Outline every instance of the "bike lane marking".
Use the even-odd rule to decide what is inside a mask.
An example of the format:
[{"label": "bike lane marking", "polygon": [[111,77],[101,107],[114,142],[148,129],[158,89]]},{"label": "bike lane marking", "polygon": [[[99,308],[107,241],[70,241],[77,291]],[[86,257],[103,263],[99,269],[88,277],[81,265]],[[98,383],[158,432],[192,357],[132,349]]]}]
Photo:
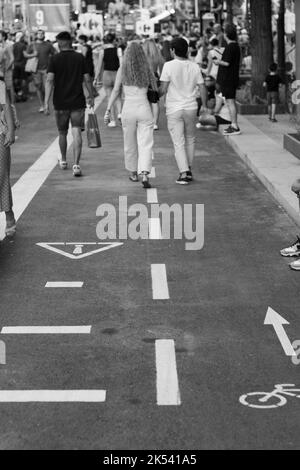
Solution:
[{"label": "bike lane marking", "polygon": [[0,390],[0,402],[106,402],[106,390]]},{"label": "bike lane marking", "polygon": [[[25,210],[53,170],[58,165],[57,156],[60,155],[58,140],[58,136],[52,143],[18,180],[12,188],[13,206],[16,222],[19,219]],[[6,224],[5,219],[5,213],[0,213],[0,240],[5,239],[5,228]],[[72,133],[69,128],[68,137],[68,150],[73,142]],[[95,110],[101,105],[101,97],[95,99]],[[86,111],[85,121],[87,124],[88,115]]]},{"label": "bike lane marking", "polygon": [[157,190],[156,188],[150,188],[152,189],[147,189],[147,203],[151,204],[154,203],[154,204],[158,203],[158,199]]},{"label": "bike lane marking", "polygon": [[151,264],[152,289],[153,300],[165,300],[170,298],[169,293],[167,278],[166,269],[166,264]]},{"label": "bike lane marking", "polygon": [[149,218],[148,222],[149,226],[149,239],[152,240],[161,240],[162,238],[161,227],[159,218]]},{"label": "bike lane marking", "polygon": [[83,287],[84,282],[69,281],[71,282],[68,281],[64,282],[48,282],[45,284],[45,288],[79,288]]},{"label": "bike lane marking", "polygon": [[155,167],[152,167],[151,171],[149,175],[150,178],[155,178],[156,176],[156,172]]},{"label": "bike lane marking", "polygon": [[1,329],[1,334],[91,334],[91,325],[86,326],[6,326]]},{"label": "bike lane marking", "polygon": [[168,340],[164,339],[155,341],[156,365],[156,375],[157,405],[162,406],[168,406],[173,405],[177,406],[181,404],[181,400],[178,379],[176,361],[175,345],[174,340]]}]

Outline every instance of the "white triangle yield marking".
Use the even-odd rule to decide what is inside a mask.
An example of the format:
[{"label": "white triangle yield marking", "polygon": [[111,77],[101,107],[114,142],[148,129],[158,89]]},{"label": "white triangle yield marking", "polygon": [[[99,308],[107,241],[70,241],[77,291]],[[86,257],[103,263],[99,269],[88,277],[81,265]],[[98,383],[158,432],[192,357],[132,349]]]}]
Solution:
[{"label": "white triangle yield marking", "polygon": [[70,259],[76,259],[74,260],[82,259],[100,252],[108,250],[123,245],[123,243],[117,242],[108,242],[80,243],[83,248],[85,245],[92,246],[90,245],[98,246],[100,245],[101,247],[85,253],[74,254],[75,250],[71,254],[61,249],[56,246],[61,246],[63,247],[73,245],[76,247],[79,243],[73,243],[75,244],[60,242],[56,242],[54,243],[37,243],[36,245],[58,254],[62,255]]}]

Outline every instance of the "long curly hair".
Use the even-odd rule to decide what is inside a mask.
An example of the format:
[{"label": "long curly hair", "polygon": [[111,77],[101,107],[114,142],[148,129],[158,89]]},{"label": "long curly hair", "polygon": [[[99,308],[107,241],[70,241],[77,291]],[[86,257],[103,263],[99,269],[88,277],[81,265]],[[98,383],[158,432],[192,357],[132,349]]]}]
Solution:
[{"label": "long curly hair", "polygon": [[156,74],[161,73],[164,63],[165,62],[160,50],[153,39],[146,39],[143,44],[142,46],[149,63],[152,71]]},{"label": "long curly hair", "polygon": [[124,57],[122,63],[122,84],[126,86],[135,86],[139,88],[147,88],[150,86],[155,90],[157,90],[157,85],[156,80],[154,74],[151,69],[148,61],[141,45],[136,42],[131,42],[128,46],[125,51]]}]

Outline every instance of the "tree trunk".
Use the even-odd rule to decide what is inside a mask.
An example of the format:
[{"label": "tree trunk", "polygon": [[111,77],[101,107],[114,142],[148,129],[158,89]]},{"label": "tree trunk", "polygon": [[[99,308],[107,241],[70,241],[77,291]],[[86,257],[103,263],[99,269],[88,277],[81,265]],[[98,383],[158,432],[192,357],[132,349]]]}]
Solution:
[{"label": "tree trunk", "polygon": [[285,0],[280,0],[280,6],[279,10],[277,27],[278,35],[278,70],[279,74],[283,81],[285,80]]},{"label": "tree trunk", "polygon": [[233,22],[233,0],[227,0],[226,3],[227,14],[226,19],[226,23],[228,24],[232,24]]},{"label": "tree trunk", "polygon": [[251,42],[252,64],[252,94],[261,97],[265,94],[262,86],[270,64],[274,61],[273,52],[272,21],[272,0],[250,0],[251,18]]}]

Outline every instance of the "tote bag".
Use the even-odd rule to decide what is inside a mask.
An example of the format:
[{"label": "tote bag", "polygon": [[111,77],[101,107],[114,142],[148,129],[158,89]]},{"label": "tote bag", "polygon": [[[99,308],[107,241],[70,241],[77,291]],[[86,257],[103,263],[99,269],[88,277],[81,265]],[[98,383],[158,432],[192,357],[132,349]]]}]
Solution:
[{"label": "tote bag", "polygon": [[88,147],[91,148],[99,148],[101,147],[101,143],[100,132],[96,115],[93,110],[91,110],[88,115],[87,130],[87,135]]}]

